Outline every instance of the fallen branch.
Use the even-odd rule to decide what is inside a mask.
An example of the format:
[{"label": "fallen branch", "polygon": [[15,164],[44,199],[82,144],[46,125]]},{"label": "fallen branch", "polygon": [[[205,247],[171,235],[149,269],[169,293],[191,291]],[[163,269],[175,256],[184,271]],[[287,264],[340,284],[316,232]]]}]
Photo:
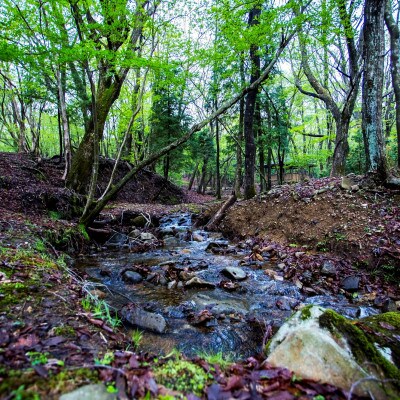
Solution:
[{"label": "fallen branch", "polygon": [[237,198],[235,193],[233,192],[231,196],[220,208],[207,224],[205,227],[205,230],[215,230],[217,226],[221,221],[224,217],[227,210],[236,202]]}]

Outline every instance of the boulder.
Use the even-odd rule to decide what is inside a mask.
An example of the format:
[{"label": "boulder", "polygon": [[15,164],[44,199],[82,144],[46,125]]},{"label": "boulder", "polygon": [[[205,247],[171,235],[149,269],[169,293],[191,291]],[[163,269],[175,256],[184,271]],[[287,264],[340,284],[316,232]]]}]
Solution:
[{"label": "boulder", "polygon": [[166,321],[163,316],[159,314],[146,311],[140,307],[132,304],[123,307],[120,313],[122,317],[128,322],[139,327],[140,328],[148,330],[159,333],[164,333],[166,329]]},{"label": "boulder", "polygon": [[117,394],[108,392],[106,387],[102,384],[90,384],[81,387],[69,393],[61,395],[59,399],[62,400],[94,400],[92,399],[101,400],[117,400]]},{"label": "boulder", "polygon": [[222,270],[223,271],[221,272],[232,279],[239,280],[243,280],[247,278],[247,273],[240,268],[236,267],[227,267]]},{"label": "boulder", "polygon": [[140,283],[143,279],[143,277],[138,273],[134,271],[128,270],[129,271],[125,271],[122,275],[122,279],[127,283],[132,284]]},{"label": "boulder", "polygon": [[292,370],[295,374],[304,378],[334,385],[348,391],[352,390],[359,396],[369,396],[370,391],[376,399],[395,399],[399,388],[394,387],[395,383],[387,383],[383,387],[380,382],[382,378],[399,382],[400,371],[380,353],[373,340],[352,322],[333,311],[324,309],[318,306],[308,306],[300,310],[283,325],[266,347],[268,354],[267,360],[273,367],[284,367]]}]

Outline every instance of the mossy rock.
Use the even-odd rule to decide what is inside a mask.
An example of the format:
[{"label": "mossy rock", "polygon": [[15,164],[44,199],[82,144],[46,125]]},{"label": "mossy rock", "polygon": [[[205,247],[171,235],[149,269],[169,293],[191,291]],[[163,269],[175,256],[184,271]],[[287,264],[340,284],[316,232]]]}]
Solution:
[{"label": "mossy rock", "polygon": [[367,335],[369,339],[378,345],[381,350],[390,357],[395,365],[400,369],[400,312],[387,312],[387,313],[371,316],[361,319],[357,322],[357,326]]},{"label": "mossy rock", "polygon": [[[382,349],[388,347],[393,349],[393,339],[391,338],[397,334],[389,335],[389,330],[380,325],[393,327],[398,330],[400,326],[399,313],[388,313],[362,319],[358,321],[351,321],[331,310],[326,310],[319,318],[320,326],[327,329],[335,336],[346,340],[355,359],[359,365],[366,368],[370,374],[392,381],[392,384],[386,386],[388,398],[398,398],[395,392],[399,393],[400,389],[400,372],[394,363],[388,360],[386,354]],[[395,352],[399,355],[399,340],[396,338]],[[361,329],[362,325],[372,327],[372,330]],[[390,325],[390,321],[395,325]]]},{"label": "mossy rock", "polygon": [[[382,354],[372,337],[372,333],[365,333],[361,326],[367,326],[368,321],[351,321],[331,310],[327,310],[317,306],[311,306],[303,309],[293,315],[279,330],[267,347],[269,354],[267,361],[277,367],[285,367],[293,371],[296,375],[334,385],[349,391],[354,389],[354,393],[361,396],[368,396],[369,393],[373,393],[375,399],[399,399],[400,385],[400,370]],[[381,328],[389,327],[389,331],[398,326],[396,321],[389,325],[388,320],[392,321],[397,317],[392,315],[381,316],[381,321],[386,321]]]}]

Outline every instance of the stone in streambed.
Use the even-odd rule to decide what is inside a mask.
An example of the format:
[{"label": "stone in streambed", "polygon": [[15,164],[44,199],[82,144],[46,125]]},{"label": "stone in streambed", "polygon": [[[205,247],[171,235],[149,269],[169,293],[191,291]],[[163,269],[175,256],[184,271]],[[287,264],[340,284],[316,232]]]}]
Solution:
[{"label": "stone in streambed", "polygon": [[221,272],[232,279],[239,280],[243,280],[247,278],[247,273],[240,268],[236,267],[227,267],[222,270],[223,271]]},{"label": "stone in streambed", "polygon": [[142,282],[143,278],[139,273],[132,271],[128,270],[123,273],[122,277],[125,282],[130,284],[134,284]]},{"label": "stone in streambed", "polygon": [[215,284],[206,281],[196,276],[186,282],[185,285],[186,288],[193,288],[197,287],[198,288],[215,288]]},{"label": "stone in streambed", "polygon": [[122,317],[128,322],[139,327],[140,328],[148,330],[159,333],[164,333],[166,329],[166,321],[162,315],[155,313],[144,311],[141,307],[131,304],[122,308],[120,313]]}]

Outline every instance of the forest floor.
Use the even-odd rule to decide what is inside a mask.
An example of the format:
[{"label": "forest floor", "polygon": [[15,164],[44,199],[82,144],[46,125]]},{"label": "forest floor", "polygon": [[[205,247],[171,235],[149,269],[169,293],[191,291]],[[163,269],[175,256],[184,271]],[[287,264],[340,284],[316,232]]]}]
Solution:
[{"label": "forest floor", "polygon": [[[87,293],[84,282],[69,265],[73,255],[89,251],[92,244],[74,216],[82,200],[63,187],[61,166],[54,161],[36,162],[23,155],[1,153],[0,158],[0,399],[42,398],[51,399],[82,385],[98,382],[105,382],[110,394],[117,390],[121,399],[142,397],[177,398],[184,392],[188,398],[226,399],[230,398],[309,399],[343,399],[347,396],[341,389],[297,378],[286,369],[271,368],[260,354],[243,361],[227,363],[197,358],[189,360],[175,354],[163,357],[137,351],[134,340],[113,326],[117,321],[103,312],[98,314],[85,303]],[[342,189],[340,179],[322,179],[295,186],[284,186],[252,201],[240,201],[230,209],[221,226],[222,231],[234,240],[250,240],[249,257],[276,260],[285,279],[294,281],[307,293],[326,291],[337,293],[344,290],[342,278],[351,275],[359,277],[359,296],[387,310],[396,309],[400,301],[398,278],[400,238],[399,194],[380,188],[363,186],[358,180],[357,187]],[[145,171],[140,178],[128,186],[117,201],[104,211],[103,218],[118,221],[128,213],[131,217],[145,213],[158,217],[178,210],[202,212],[204,220],[219,206],[211,197],[189,194]],[[181,379],[178,392],[167,388],[169,381],[159,382],[156,370],[174,375],[186,371],[187,380]],[[321,266],[326,261],[332,262],[335,273],[328,276],[321,274]]]}]

